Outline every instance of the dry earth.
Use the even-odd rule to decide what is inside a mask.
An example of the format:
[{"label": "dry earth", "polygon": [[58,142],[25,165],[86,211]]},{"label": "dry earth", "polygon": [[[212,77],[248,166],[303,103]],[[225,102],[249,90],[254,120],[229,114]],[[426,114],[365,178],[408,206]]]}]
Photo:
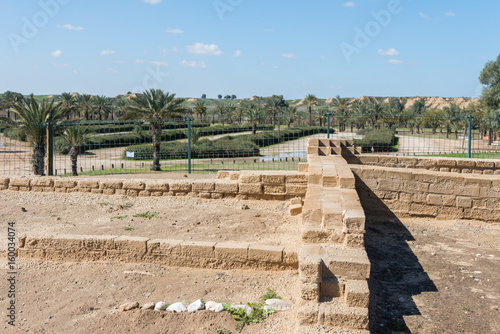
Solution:
[{"label": "dry earth", "polygon": [[[214,333],[219,325],[236,333],[234,320],[226,313],[216,314],[205,311],[194,314],[179,314],[137,310],[119,313],[116,307],[128,301],[137,301],[141,304],[163,300],[169,303],[180,301],[186,302],[201,298],[229,303],[256,301],[271,287],[285,299],[294,302],[294,310],[274,314],[264,323],[245,328],[242,333],[293,333],[298,292],[298,276],[296,272],[234,271],[165,267],[154,265],[102,263],[62,264],[17,259],[17,325],[14,330],[6,324],[7,280],[0,281],[0,332],[61,333],[92,333],[96,332],[119,333]],[[368,219],[366,239],[367,251],[372,264],[370,317],[372,333],[424,333],[500,333],[500,279],[500,225],[475,222],[410,219],[399,220],[391,217],[383,220]],[[0,195],[1,239],[0,246],[2,278],[7,271],[5,251],[8,221],[15,220],[18,236],[24,233],[45,234],[121,234],[201,240],[230,240],[298,246],[299,225],[297,220],[288,216],[283,202],[221,200],[203,200],[195,198],[132,198],[83,194],[49,194],[2,191]],[[300,333],[348,333],[344,331],[315,328],[301,329]],[[159,218],[148,219],[133,217],[137,212],[159,211]],[[124,214],[135,221],[110,218]],[[119,208],[129,202],[133,205],[129,208]],[[248,205],[248,210],[241,210],[242,203]],[[128,232],[125,227],[134,228]]]}]

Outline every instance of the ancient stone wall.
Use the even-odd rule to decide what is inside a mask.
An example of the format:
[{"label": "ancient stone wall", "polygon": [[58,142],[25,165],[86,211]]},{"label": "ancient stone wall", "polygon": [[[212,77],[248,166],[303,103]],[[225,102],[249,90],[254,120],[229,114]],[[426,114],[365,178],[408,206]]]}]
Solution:
[{"label": "ancient stone wall", "polygon": [[438,219],[467,219],[491,222],[500,222],[500,178],[496,175],[487,175],[461,174],[413,169],[392,168],[384,167],[351,165],[351,169],[356,177],[356,187],[362,201],[364,209],[369,215],[386,215],[392,212],[398,216],[434,217]]},{"label": "ancient stone wall", "polygon": [[371,155],[360,155],[358,156],[351,156],[346,158],[350,164],[358,164],[385,167],[398,168],[423,169],[434,171],[456,173],[471,174],[500,175],[500,160],[461,159],[457,158],[419,157]]}]

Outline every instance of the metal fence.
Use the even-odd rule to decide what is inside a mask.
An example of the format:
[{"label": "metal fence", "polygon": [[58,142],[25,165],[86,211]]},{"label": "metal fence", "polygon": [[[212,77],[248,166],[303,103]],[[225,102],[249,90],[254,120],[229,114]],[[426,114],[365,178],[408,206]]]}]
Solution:
[{"label": "metal fence", "polygon": [[[228,124],[214,117],[206,119],[184,119],[153,121],[120,121],[66,122],[46,125],[47,135],[43,142],[47,151],[45,175],[69,176],[74,175],[99,175],[129,173],[159,173],[163,172],[210,173],[222,170],[297,170],[298,163],[307,161],[307,138],[341,138],[354,139],[356,146],[362,147],[363,154],[376,154],[486,158],[500,159],[500,135],[496,132],[484,132],[465,117],[451,127],[428,119],[422,119],[409,123],[400,122],[389,124],[378,122],[367,116],[351,117],[347,120],[326,114],[311,120],[304,118],[300,121],[282,117],[268,117],[234,120]],[[0,174],[11,175],[32,175],[33,142],[22,128],[4,127],[0,136]]]}]

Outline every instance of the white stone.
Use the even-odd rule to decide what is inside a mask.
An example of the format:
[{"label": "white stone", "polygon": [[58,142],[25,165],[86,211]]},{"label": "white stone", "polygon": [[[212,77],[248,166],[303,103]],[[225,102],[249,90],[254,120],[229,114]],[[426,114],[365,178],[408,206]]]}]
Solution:
[{"label": "white stone", "polygon": [[160,302],[157,302],[154,308],[154,310],[165,310],[167,308],[168,304],[162,301],[158,301]]},{"label": "white stone", "polygon": [[130,302],[125,304],[124,304],[119,307],[119,310],[122,311],[128,311],[139,307],[139,303],[137,302]]},{"label": "white stone", "polygon": [[151,302],[146,304],[145,304],[140,307],[142,309],[153,309],[155,308],[155,304]]},{"label": "white stone", "polygon": [[171,311],[177,313],[185,312],[188,310],[182,302],[178,302],[173,304],[172,304],[168,307],[167,307],[166,311]]},{"label": "white stone", "polygon": [[199,299],[189,305],[187,309],[190,312],[196,312],[197,310],[201,310],[205,308],[205,306],[203,302]]},{"label": "white stone", "polygon": [[272,308],[273,310],[278,311],[282,311],[289,310],[292,308],[292,304],[281,299],[267,299],[266,301],[266,305]]},{"label": "white stone", "polygon": [[208,301],[205,305],[206,309],[217,313],[221,312],[225,309],[224,308],[222,304],[223,303],[218,303],[213,301]]}]

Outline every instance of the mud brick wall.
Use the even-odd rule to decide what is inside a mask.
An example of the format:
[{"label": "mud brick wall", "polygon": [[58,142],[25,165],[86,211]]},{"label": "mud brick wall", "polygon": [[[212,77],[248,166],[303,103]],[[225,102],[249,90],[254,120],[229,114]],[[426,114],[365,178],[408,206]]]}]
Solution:
[{"label": "mud brick wall", "polygon": [[410,170],[395,168],[350,165],[352,170],[356,177],[356,186],[365,210],[369,215],[386,215],[391,211],[397,216],[434,217],[440,219],[467,219],[491,222],[500,222],[500,177],[493,175],[456,174],[445,172],[436,172],[416,169]]},{"label": "mud brick wall", "polygon": [[122,236],[112,236],[60,235],[56,237],[21,237],[19,241],[18,256],[22,258],[32,258],[58,262],[71,262],[104,261],[132,263],[148,263],[184,267],[228,269],[238,268],[242,269],[291,270],[298,269],[298,257],[296,251],[280,246],[256,245],[257,244],[226,242],[213,242],[152,239],[142,237]]},{"label": "mud brick wall", "polygon": [[347,157],[348,162],[352,164],[358,164],[385,167],[401,168],[420,169],[424,169],[432,171],[469,174],[500,175],[500,160],[461,159],[429,157],[410,157],[367,155],[361,155],[354,157]]},{"label": "mud brick wall", "polygon": [[47,192],[58,192],[62,193],[81,192],[109,195],[140,196],[189,196],[214,199],[231,198],[255,200],[282,200],[305,196],[307,189],[307,174],[295,172],[274,172],[219,172],[218,179],[192,180],[114,180],[83,178],[64,178],[34,177],[0,178],[0,190]]}]

